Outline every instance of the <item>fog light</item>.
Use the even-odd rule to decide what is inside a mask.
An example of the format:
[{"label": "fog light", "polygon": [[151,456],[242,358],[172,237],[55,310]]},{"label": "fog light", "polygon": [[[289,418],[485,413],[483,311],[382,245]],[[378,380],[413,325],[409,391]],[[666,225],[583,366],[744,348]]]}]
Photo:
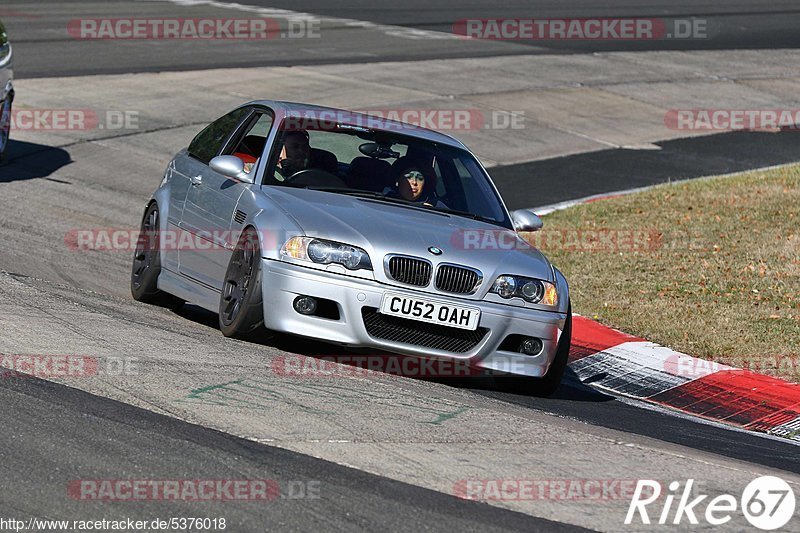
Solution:
[{"label": "fog light", "polygon": [[533,356],[537,355],[541,353],[543,348],[543,344],[540,339],[531,337],[532,338],[527,338],[522,342],[520,346],[519,351],[524,354]]},{"label": "fog light", "polygon": [[293,305],[296,312],[305,315],[311,315],[315,313],[317,309],[317,302],[314,298],[307,296],[298,296],[294,301]]}]

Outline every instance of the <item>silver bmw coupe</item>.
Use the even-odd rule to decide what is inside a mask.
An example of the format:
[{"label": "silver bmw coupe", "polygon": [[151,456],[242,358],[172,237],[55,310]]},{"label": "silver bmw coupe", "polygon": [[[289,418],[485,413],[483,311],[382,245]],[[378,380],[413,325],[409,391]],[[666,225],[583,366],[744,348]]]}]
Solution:
[{"label": "silver bmw coupe", "polygon": [[291,333],[328,342],[424,358],[462,362],[482,373],[514,376],[533,394],[552,395],[562,378],[569,354],[572,321],[568,284],[562,273],[522,237],[541,228],[541,220],[525,209],[509,213],[483,166],[460,141],[438,132],[374,116],[304,104],[258,100],[241,106],[208,125],[170,162],[160,185],[145,208],[132,270],[132,294],[136,300],[172,307],[190,302],[218,314],[221,333],[230,337],[265,339],[270,331]]}]

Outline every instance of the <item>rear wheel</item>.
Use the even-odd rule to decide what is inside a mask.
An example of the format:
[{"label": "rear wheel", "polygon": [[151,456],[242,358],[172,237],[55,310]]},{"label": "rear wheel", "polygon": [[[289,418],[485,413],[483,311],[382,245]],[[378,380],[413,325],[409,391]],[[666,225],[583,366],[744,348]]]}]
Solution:
[{"label": "rear wheel", "polygon": [[0,105],[0,164],[5,162],[7,148],[9,143],[11,123],[11,116],[12,98],[10,94]]},{"label": "rear wheel", "polygon": [[546,374],[540,378],[536,378],[516,376],[503,378],[498,380],[504,389],[510,392],[546,397],[553,395],[560,385],[567,366],[571,344],[572,311],[569,303],[564,328],[560,336],[555,357]]},{"label": "rear wheel", "polygon": [[231,257],[225,276],[219,305],[219,323],[221,331],[225,336],[243,339],[249,339],[255,337],[257,333],[264,333],[264,319],[262,285],[261,254],[258,236],[254,228],[250,227],[244,230]]},{"label": "rear wheel", "polygon": [[183,306],[184,301],[157,288],[157,283],[160,272],[160,243],[159,212],[157,203],[152,202],[146,210],[141,225],[140,235],[136,247],[133,260],[131,276],[131,292],[134,299],[143,302],[170,308],[176,310]]}]

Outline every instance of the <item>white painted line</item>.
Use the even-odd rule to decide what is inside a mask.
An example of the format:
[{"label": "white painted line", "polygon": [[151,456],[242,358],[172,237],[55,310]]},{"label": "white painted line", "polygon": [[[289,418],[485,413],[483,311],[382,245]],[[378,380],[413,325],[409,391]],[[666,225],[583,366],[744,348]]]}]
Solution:
[{"label": "white painted line", "polygon": [[540,216],[544,216],[553,212],[570,208],[571,207],[599,199],[612,196],[620,196],[648,190],[658,186],[656,185],[648,186],[592,195],[576,199],[538,207],[529,208],[528,210],[533,212]]}]

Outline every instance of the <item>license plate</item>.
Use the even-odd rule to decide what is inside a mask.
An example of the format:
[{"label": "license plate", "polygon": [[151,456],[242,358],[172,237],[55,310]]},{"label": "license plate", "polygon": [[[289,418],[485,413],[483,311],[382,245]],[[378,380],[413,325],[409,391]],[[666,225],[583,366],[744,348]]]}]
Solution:
[{"label": "license plate", "polygon": [[479,309],[470,308],[397,294],[388,293],[383,295],[380,311],[381,313],[415,320],[469,330],[477,329],[481,313]]}]

